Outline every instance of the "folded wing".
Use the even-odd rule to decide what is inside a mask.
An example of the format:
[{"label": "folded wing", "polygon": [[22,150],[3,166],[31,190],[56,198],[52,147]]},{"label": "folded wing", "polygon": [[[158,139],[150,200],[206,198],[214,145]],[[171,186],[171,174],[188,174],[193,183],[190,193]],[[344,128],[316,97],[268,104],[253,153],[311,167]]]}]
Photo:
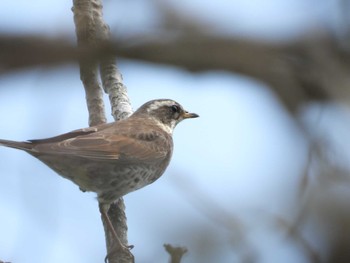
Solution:
[{"label": "folded wing", "polygon": [[108,134],[92,133],[86,136],[78,136],[74,138],[70,138],[62,141],[54,142],[37,143],[37,145],[32,148],[32,153],[44,154],[63,155],[67,156],[71,155],[96,160],[117,160],[121,162],[144,162],[164,159],[168,155],[167,148],[164,144],[165,138],[161,136],[153,136],[153,141],[138,140],[140,139],[117,134]]}]

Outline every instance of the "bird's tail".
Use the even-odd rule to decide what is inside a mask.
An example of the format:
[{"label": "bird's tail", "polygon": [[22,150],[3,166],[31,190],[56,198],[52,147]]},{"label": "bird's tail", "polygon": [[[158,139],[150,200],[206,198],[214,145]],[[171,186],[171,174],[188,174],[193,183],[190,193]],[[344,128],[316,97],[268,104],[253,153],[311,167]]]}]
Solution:
[{"label": "bird's tail", "polygon": [[12,148],[19,149],[27,151],[31,149],[32,148],[32,144],[29,142],[22,142],[6,140],[0,139],[0,146],[4,146]]}]

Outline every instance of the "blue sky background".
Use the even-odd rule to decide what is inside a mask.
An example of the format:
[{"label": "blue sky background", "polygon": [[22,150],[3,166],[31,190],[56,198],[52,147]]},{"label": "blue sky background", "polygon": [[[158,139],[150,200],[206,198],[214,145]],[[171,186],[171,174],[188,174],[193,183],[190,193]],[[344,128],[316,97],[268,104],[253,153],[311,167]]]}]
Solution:
[{"label": "blue sky background", "polygon": [[[259,256],[257,262],[308,262],[302,251],[268,223],[269,214],[291,218],[297,202],[296,194],[307,158],[307,143],[267,86],[248,77],[220,72],[212,72],[193,74],[177,68],[123,60],[118,63],[134,109],[153,98],[171,98],[177,100],[188,110],[199,114],[200,118],[182,122],[174,132],[175,150],[171,164],[163,177],[153,184],[125,197],[129,229],[129,242],[136,246],[133,250],[137,262],[167,262],[168,256],[161,245],[165,243],[187,246],[190,251],[183,262],[236,262],[237,258],[232,241],[237,237],[237,229],[224,227],[210,217],[212,209],[223,209],[244,224],[238,229],[246,234],[247,242],[253,245]],[[94,193],[81,193],[70,181],[63,179],[26,153],[0,147],[0,260],[15,262],[101,262],[105,255],[104,237]],[[20,140],[48,137],[87,126],[87,113],[84,95],[77,65],[67,65],[54,68],[38,68],[0,76],[0,138]],[[325,28],[338,29],[340,24],[339,9],[335,1],[293,0],[237,1],[189,1],[168,1],[170,6],[184,15],[212,25],[213,30],[220,34],[279,40],[285,40],[312,30]],[[75,40],[71,1],[18,0],[0,2],[0,33],[41,34],[51,36],[65,36]],[[106,1],[104,10],[106,21],[114,32],[120,34],[143,33],[156,30],[159,19],[154,2],[134,1]],[[341,124],[349,115],[346,109],[329,108],[320,110],[317,106],[307,108],[305,118],[316,129],[326,130],[330,123],[336,128],[332,132],[341,135],[348,134],[349,128]]]}]

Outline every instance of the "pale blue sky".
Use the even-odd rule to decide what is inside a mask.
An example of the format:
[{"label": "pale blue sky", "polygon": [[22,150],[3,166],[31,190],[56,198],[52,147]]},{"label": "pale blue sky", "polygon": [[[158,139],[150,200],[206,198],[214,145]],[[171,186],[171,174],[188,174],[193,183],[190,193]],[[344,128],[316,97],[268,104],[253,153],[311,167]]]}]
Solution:
[{"label": "pale blue sky", "polygon": [[[210,220],[190,200],[180,182],[187,181],[189,189],[206,193],[204,199],[211,200],[242,220],[246,227],[245,231],[260,254],[259,262],[307,262],[302,253],[262,221],[265,212],[288,216],[295,203],[295,194],[307,155],[305,142],[275,98],[263,84],[246,77],[219,72],[193,74],[176,68],[121,60],[119,66],[129,91],[129,95],[135,109],[146,101],[157,98],[173,98],[189,110],[199,114],[200,118],[183,122],[176,129],[174,134],[175,150],[171,164],[162,178],[153,184],[125,197],[129,227],[129,241],[133,246],[137,262],[167,262],[168,257],[162,247],[163,242],[188,246],[190,252],[183,262],[214,262],[213,258],[222,257],[218,262],[233,262],[234,252],[229,242],[235,231],[229,233]],[[76,186],[60,177],[29,155],[12,149],[0,148],[0,260],[15,262],[101,262],[105,255],[104,239],[96,202],[92,193],[81,193]],[[87,114],[82,86],[79,79],[79,70],[75,64],[56,68],[24,71],[0,77],[0,138],[22,140],[52,136],[78,128],[87,126]],[[310,29],[324,26],[333,27],[337,24],[336,9],[332,1],[314,6],[316,1],[235,1],[172,1],[171,5],[201,20],[213,23],[216,30],[223,33],[276,39],[290,37]],[[3,1],[0,5],[0,32],[45,34],[50,36],[65,35],[74,37],[74,28],[70,1]],[[113,32],[133,31],[138,32],[147,31],[156,26],[155,12],[147,1],[106,1],[104,12]],[[196,240],[207,238],[212,231],[217,231],[217,247],[226,248],[221,251],[207,255],[196,246]],[[203,236],[203,229],[209,233]]]}]

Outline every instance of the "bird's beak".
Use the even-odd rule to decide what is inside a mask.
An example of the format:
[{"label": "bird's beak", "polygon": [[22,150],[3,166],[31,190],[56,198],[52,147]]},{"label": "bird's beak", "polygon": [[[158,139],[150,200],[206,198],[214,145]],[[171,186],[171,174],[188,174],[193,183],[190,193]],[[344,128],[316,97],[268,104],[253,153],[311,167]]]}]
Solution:
[{"label": "bird's beak", "polygon": [[186,111],[183,115],[183,119],[194,118],[200,117],[199,116],[199,115],[195,113],[190,113]]}]

